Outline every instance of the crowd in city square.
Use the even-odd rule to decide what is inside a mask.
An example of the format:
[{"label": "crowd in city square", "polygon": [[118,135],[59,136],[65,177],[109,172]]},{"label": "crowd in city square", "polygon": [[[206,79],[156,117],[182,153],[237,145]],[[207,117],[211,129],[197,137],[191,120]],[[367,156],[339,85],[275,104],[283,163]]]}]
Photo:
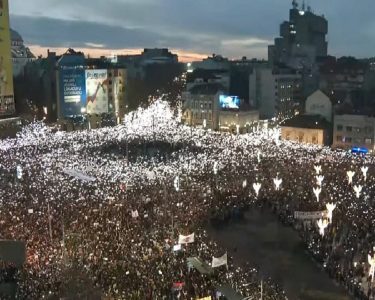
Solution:
[{"label": "crowd in city square", "polygon": [[[62,132],[38,123],[25,127],[17,138],[0,141],[0,208],[1,239],[20,240],[26,243],[26,264],[14,275],[19,284],[18,299],[41,299],[72,292],[75,279],[81,291],[99,291],[110,299],[198,299],[210,296],[214,299],[220,299],[219,287],[226,283],[243,296],[260,297],[260,277],[250,260],[246,266],[234,264],[230,255],[226,264],[214,269],[211,274],[201,274],[201,270],[187,262],[193,256],[210,266],[213,257],[221,257],[231,249],[224,249],[212,240],[206,231],[208,226],[221,226],[254,205],[273,210],[283,223],[292,225],[300,234],[312,256],[330,275],[359,299],[373,299],[374,293],[372,282],[375,263],[371,266],[375,243],[374,220],[375,178],[374,159],[370,156],[357,156],[347,152],[316,146],[280,141],[277,129],[263,129],[250,134],[236,135],[186,127],[179,122],[180,112],[171,109],[166,102],[157,101],[149,107],[129,113],[122,125],[94,130],[84,130],[70,133]],[[262,284],[263,299],[286,299],[285,293],[270,278]],[[297,211],[306,215],[322,212],[320,219],[298,217]],[[331,217],[326,211],[328,206],[335,206]]]}]

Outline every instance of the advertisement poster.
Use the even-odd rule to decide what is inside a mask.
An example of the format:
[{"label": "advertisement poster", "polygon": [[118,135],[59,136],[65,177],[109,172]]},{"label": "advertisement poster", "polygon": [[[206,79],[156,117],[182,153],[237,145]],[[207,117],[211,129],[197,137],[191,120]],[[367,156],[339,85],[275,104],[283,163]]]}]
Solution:
[{"label": "advertisement poster", "polygon": [[13,82],[13,74],[11,52],[10,32],[9,27],[9,15],[8,0],[0,0],[0,115],[10,114],[14,112],[14,105]]},{"label": "advertisement poster", "polygon": [[85,108],[86,104],[85,81],[85,73],[84,69],[74,68],[67,69],[62,69],[60,72],[60,94],[61,108],[64,116],[72,116],[81,115],[82,111],[80,109]]},{"label": "advertisement poster", "polygon": [[86,70],[86,94],[87,104],[86,108],[87,114],[97,114],[108,113],[108,108],[109,104],[108,102],[109,86],[108,71],[103,69],[104,70]]}]

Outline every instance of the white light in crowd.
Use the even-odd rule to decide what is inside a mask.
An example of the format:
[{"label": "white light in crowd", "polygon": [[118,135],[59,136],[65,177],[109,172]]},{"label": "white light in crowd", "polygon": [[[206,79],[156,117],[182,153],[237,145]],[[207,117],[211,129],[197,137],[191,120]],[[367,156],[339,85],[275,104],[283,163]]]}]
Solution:
[{"label": "white light in crowd", "polygon": [[214,163],[213,169],[214,175],[217,175],[218,171],[218,164],[219,163],[215,162]]},{"label": "white light in crowd", "polygon": [[85,107],[81,107],[81,113],[84,114],[86,113],[86,108]]},{"label": "white light in crowd", "polygon": [[275,185],[275,189],[278,191],[280,188],[282,181],[282,179],[277,177],[273,179],[274,185]]},{"label": "white light in crowd", "polygon": [[207,124],[207,122],[205,118],[203,121],[203,127],[206,128]]},{"label": "white light in crowd", "polygon": [[317,185],[321,186],[324,179],[324,176],[320,175],[318,176],[316,176],[317,181]]},{"label": "white light in crowd", "polygon": [[364,166],[362,167],[361,168],[362,173],[364,177],[365,182],[367,179],[367,173],[369,168],[367,167],[369,166]]},{"label": "white light in crowd", "polygon": [[47,107],[45,106],[44,105],[43,110],[45,115],[47,115],[48,111]]},{"label": "white light in crowd", "polygon": [[318,175],[322,172],[322,167],[319,165],[315,165],[314,168],[316,172],[317,176]]},{"label": "white light in crowd", "polygon": [[180,189],[180,180],[179,176],[176,176],[174,180],[174,186],[176,191],[178,192]]},{"label": "white light in crowd", "polygon": [[368,263],[370,264],[369,275],[370,276],[372,281],[374,281],[375,269],[375,253],[374,256],[371,256],[369,253],[368,258]]},{"label": "white light in crowd", "polygon": [[259,149],[257,152],[257,160],[259,164],[261,161],[261,152]]},{"label": "white light in crowd", "polygon": [[275,128],[273,132],[274,140],[276,144],[276,145],[280,145],[280,130],[276,128]]},{"label": "white light in crowd", "polygon": [[236,131],[238,135],[240,132],[240,126],[238,125],[236,125]]},{"label": "white light in crowd", "polygon": [[22,179],[23,174],[23,170],[21,166],[19,164],[16,169],[17,169],[17,177],[18,179]]},{"label": "white light in crowd", "polygon": [[253,186],[253,188],[255,192],[257,197],[259,196],[259,192],[261,187],[261,183],[254,183]]},{"label": "white light in crowd", "polygon": [[318,203],[319,201],[319,196],[322,190],[321,187],[316,187],[318,188],[313,188],[314,195],[316,196],[317,200]]},{"label": "white light in crowd", "polygon": [[363,187],[361,185],[357,185],[353,187],[354,190],[356,194],[357,199],[358,198],[360,198],[361,192]]},{"label": "white light in crowd", "polygon": [[319,232],[322,237],[324,236],[325,229],[328,227],[328,222],[325,218],[324,220],[320,219],[317,222],[317,224],[319,228]]},{"label": "white light in crowd", "polygon": [[353,171],[347,171],[348,181],[349,184],[352,184],[354,175],[355,175],[355,172]]},{"label": "white light in crowd", "polygon": [[247,184],[247,180],[245,179],[243,182],[242,186],[244,187],[242,188],[246,188]]},{"label": "white light in crowd", "polygon": [[327,211],[327,216],[330,224],[331,223],[332,223],[333,212],[336,207],[336,204],[331,203],[327,203],[326,206],[326,208],[328,212]]}]

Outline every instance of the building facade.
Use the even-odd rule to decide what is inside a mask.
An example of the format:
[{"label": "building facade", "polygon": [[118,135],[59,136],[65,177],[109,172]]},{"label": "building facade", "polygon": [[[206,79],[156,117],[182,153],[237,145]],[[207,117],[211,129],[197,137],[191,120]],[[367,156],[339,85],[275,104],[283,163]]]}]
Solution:
[{"label": "building facade", "polygon": [[281,138],[282,140],[299,142],[302,143],[320,145],[330,145],[331,137],[331,129],[330,125],[323,117],[316,115],[301,115],[285,121],[281,125]]},{"label": "building facade", "polygon": [[319,16],[313,13],[311,7],[307,7],[307,10],[304,5],[300,9],[297,2],[293,0],[293,6],[289,13],[289,21],[283,22],[280,26],[280,37],[275,39],[274,45],[269,46],[268,53],[269,61],[272,65],[282,63],[291,66],[299,67],[311,65],[315,63],[317,57],[327,56],[327,47],[326,36],[328,32],[328,23],[324,16]]},{"label": "building facade", "polygon": [[2,0],[0,8],[0,117],[5,117],[10,116],[15,114],[15,106],[13,84],[13,70],[12,65],[11,46],[11,42],[9,22],[9,7],[8,0]]},{"label": "building facade", "polygon": [[375,146],[375,117],[371,116],[361,115],[345,114],[340,115],[335,115],[334,118],[333,143],[334,148],[346,149],[350,149],[354,147],[358,147],[365,148],[372,152]]},{"label": "building facade", "polygon": [[184,107],[184,116],[183,114],[184,123],[191,126],[199,126],[214,130],[217,130],[219,125],[219,96],[225,92],[225,88],[221,84],[215,83],[196,85],[183,95]]},{"label": "building facade", "polygon": [[319,90],[318,90],[308,97],[305,103],[305,113],[309,115],[319,115],[325,118],[327,122],[332,122],[332,103],[329,97],[321,91]]},{"label": "building facade", "polygon": [[274,70],[270,68],[261,68],[259,69],[255,69],[249,77],[249,101],[256,104],[255,105],[259,111],[261,119],[270,119],[274,118],[283,119],[292,117],[299,112],[302,99],[301,98],[301,75],[294,72]]},{"label": "building facade", "polygon": [[103,64],[87,63],[83,53],[69,49],[57,62],[56,66],[57,98],[57,113],[59,120],[83,119],[87,121],[90,128],[94,128],[101,127],[104,121],[109,122],[110,117],[118,124],[123,120],[126,109],[126,88],[127,78],[126,69],[113,67],[111,64]]},{"label": "building facade", "polygon": [[254,128],[258,127],[259,115],[259,111],[255,110],[239,111],[238,112],[221,110],[219,113],[219,123],[218,130],[221,131],[234,133],[239,134],[244,133],[248,133],[252,132]]},{"label": "building facade", "polygon": [[16,77],[20,75],[23,75],[26,64],[35,60],[35,56],[31,53],[30,49],[25,46],[22,38],[20,34],[16,31],[11,29],[11,47],[13,67],[13,76]]},{"label": "building facade", "polygon": [[209,129],[217,131],[224,131],[238,134],[252,131],[252,129],[256,124],[259,119],[259,112],[255,110],[233,109],[223,109],[220,105],[220,97],[226,94],[226,90],[224,86],[218,83],[208,83],[195,86],[183,94],[184,107],[183,122],[187,125]]}]

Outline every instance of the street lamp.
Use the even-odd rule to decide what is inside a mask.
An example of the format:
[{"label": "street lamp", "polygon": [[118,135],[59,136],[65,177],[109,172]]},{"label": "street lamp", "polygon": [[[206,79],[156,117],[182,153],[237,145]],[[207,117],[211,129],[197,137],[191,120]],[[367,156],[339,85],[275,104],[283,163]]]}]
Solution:
[{"label": "street lamp", "polygon": [[90,131],[91,127],[90,121],[87,116],[87,111],[85,107],[81,107],[81,113],[84,117],[84,119],[88,121],[88,128]]}]

